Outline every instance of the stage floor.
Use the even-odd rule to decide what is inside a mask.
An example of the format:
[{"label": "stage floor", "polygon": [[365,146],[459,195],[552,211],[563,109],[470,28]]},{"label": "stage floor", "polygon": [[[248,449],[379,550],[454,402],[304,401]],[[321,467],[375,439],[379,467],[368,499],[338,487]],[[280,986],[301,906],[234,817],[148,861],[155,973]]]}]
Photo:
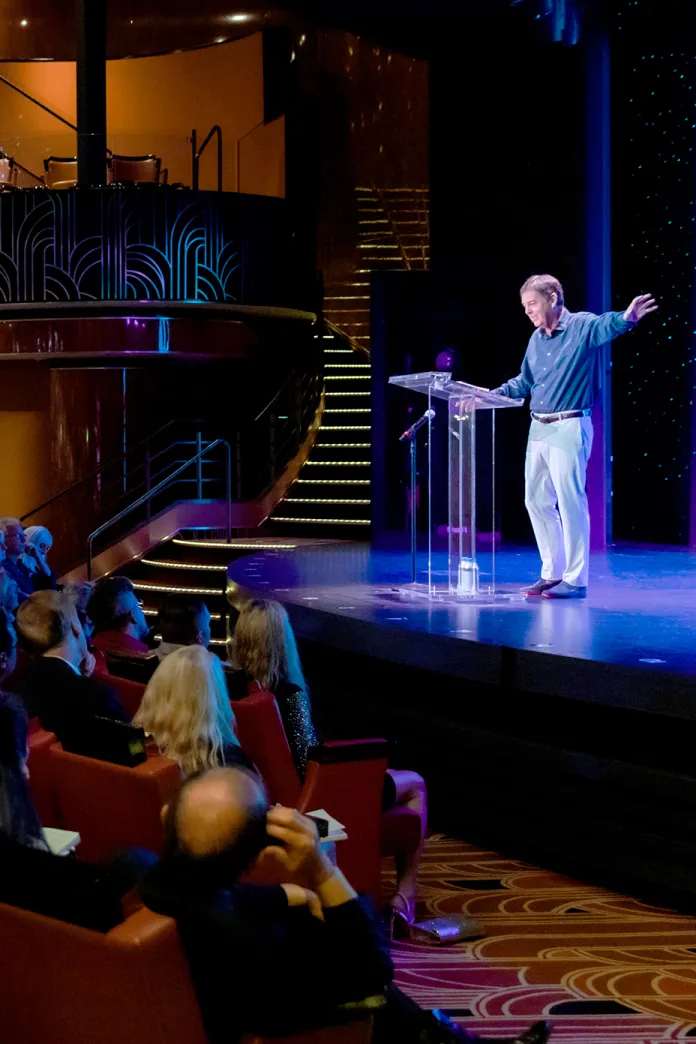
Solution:
[{"label": "stage floor", "polygon": [[[365,545],[341,542],[319,542],[290,551],[268,550],[234,561],[228,569],[229,579],[259,595],[276,598],[286,605],[299,635],[386,659],[451,674],[591,700],[592,672],[603,667],[603,703],[612,687],[617,705],[659,709],[661,713],[684,714],[683,700],[696,675],[696,552],[668,549],[619,548],[593,556],[587,600],[559,602],[537,598],[492,605],[430,602],[400,594],[398,588],[409,581],[410,561],[407,553],[375,550]],[[538,555],[531,549],[509,549],[497,552],[498,587],[512,593],[538,577]],[[434,565],[445,582],[445,555],[436,555]],[[484,584],[491,555],[481,555],[481,579]],[[641,693],[651,693],[650,706],[641,700]],[[609,671],[615,681],[613,686],[607,681]]]}]

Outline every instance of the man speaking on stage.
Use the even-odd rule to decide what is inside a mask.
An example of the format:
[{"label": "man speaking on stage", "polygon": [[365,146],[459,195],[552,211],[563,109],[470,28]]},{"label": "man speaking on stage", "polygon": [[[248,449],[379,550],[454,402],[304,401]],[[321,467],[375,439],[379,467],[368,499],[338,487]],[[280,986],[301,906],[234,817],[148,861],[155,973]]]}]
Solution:
[{"label": "man speaking on stage", "polygon": [[608,312],[598,316],[587,312],[571,313],[565,308],[563,286],[552,275],[534,275],[525,282],[520,291],[523,308],[534,327],[519,375],[494,390],[514,399],[530,397],[531,423],[525,466],[525,500],[542,561],[541,578],[523,591],[528,595],[559,599],[586,598],[588,581],[590,520],[586,487],[586,471],[594,437],[590,413],[599,388],[600,347],[633,328],[637,322],[658,308],[650,294],[638,295],[624,312]]}]

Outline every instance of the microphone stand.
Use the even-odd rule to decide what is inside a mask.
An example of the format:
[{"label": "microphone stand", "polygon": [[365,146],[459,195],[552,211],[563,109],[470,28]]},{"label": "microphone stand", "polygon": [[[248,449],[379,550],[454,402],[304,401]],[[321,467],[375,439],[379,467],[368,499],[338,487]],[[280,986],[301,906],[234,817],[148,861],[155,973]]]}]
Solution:
[{"label": "microphone stand", "polygon": [[399,441],[408,441],[410,462],[410,537],[411,559],[411,583],[416,584],[417,519],[416,501],[417,493],[417,464],[416,460],[417,438],[418,428],[401,436]]}]

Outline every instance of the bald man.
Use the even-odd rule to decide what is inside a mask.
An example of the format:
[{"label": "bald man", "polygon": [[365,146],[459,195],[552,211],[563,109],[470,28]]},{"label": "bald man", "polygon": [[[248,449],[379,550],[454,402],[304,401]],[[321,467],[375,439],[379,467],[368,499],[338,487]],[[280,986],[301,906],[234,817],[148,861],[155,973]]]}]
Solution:
[{"label": "bald man", "polygon": [[[268,808],[264,790],[256,777],[240,768],[216,769],[188,779],[167,813],[165,854],[141,882],[142,893],[149,907],[177,919],[210,1044],[231,1044],[244,1033],[273,1036],[299,1032],[355,1016],[355,1011],[375,1013],[374,1044],[452,1044],[482,1040],[425,1012],[390,985],[393,971],[387,945],[367,898],[359,897],[322,849],[313,820],[290,808]],[[279,880],[293,881],[276,886],[239,885],[240,875],[253,864],[261,864]],[[545,1044],[551,1030],[539,1023],[517,1044]]]}]

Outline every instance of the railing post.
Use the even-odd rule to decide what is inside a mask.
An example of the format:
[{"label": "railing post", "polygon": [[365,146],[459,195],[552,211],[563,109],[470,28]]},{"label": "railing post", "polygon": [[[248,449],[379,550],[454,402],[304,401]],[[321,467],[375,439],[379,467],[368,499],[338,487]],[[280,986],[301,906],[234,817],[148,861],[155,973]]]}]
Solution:
[{"label": "railing post", "polygon": [[[151,485],[151,458],[149,442],[146,447],[145,464],[145,474],[146,492],[150,493]],[[148,524],[151,522],[151,501],[148,497],[146,509],[146,516]]]},{"label": "railing post", "polygon": [[240,501],[243,497],[242,488],[242,455],[241,432],[237,430],[236,435],[236,456],[235,460],[236,466],[236,499]]},{"label": "railing post", "polygon": [[202,436],[200,431],[198,431],[196,437],[196,452],[199,454],[197,462],[197,500],[203,500],[203,487],[202,464],[202,459],[200,455],[202,448]]},{"label": "railing post", "polygon": [[196,129],[193,129],[191,133],[192,168],[192,190],[198,190],[198,167],[197,144],[197,134]]},{"label": "railing post", "polygon": [[217,172],[218,184],[218,192],[222,192],[223,188],[223,154],[222,135],[222,131],[219,126],[217,131],[218,141]]},{"label": "railing post", "polygon": [[226,456],[226,499],[227,521],[227,543],[231,544],[232,514],[232,470],[231,447],[228,441],[225,442]]}]

